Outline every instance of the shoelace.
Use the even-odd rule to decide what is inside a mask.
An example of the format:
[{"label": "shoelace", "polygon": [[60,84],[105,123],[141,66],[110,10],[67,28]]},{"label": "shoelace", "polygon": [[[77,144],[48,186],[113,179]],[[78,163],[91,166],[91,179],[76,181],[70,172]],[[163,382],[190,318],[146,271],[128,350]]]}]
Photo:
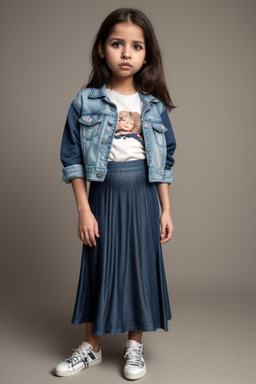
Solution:
[{"label": "shoelace", "polygon": [[127,364],[134,365],[142,367],[144,366],[143,355],[144,357],[143,347],[142,345],[138,347],[130,346],[127,345],[125,348],[124,358],[128,359],[127,360]]},{"label": "shoelace", "polygon": [[67,359],[66,360],[74,369],[74,365],[75,365],[80,362],[83,362],[86,368],[88,365],[88,352],[91,350],[87,350],[85,351],[80,345],[78,348],[74,349],[72,355]]}]

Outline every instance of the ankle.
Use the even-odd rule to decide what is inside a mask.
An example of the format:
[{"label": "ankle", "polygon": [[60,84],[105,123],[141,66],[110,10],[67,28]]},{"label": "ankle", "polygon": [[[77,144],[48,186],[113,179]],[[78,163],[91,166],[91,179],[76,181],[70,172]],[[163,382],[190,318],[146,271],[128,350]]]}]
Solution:
[{"label": "ankle", "polygon": [[99,352],[100,348],[100,345],[95,345],[97,346],[94,345],[92,350],[95,352]]},{"label": "ankle", "polygon": [[127,341],[130,340],[136,341],[137,342],[141,344],[142,342],[142,340],[137,338],[128,338]]},{"label": "ankle", "polygon": [[91,349],[95,352],[99,352],[100,347],[100,343],[93,342],[92,340],[85,339],[87,340],[84,340],[93,346],[93,349]]}]

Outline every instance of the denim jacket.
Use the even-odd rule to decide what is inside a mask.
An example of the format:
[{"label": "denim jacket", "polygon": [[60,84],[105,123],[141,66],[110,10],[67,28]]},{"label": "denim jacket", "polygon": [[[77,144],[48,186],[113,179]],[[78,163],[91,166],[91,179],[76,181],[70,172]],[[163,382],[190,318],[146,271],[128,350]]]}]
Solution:
[{"label": "denim jacket", "polygon": [[[72,101],[67,116],[62,139],[60,155],[63,166],[62,173],[62,178],[65,183],[70,183],[71,179],[78,177],[84,178],[88,181],[96,181],[103,182],[108,171],[107,167],[109,155],[118,121],[118,115],[117,106],[110,100],[106,91],[106,83],[102,87],[96,88],[88,87],[79,92]],[[150,94],[144,95],[138,92],[143,104],[141,118],[148,169],[148,182],[165,183],[171,184],[175,175],[171,169],[174,163],[173,153],[176,147],[176,143],[171,123],[166,108],[161,101]]]}]

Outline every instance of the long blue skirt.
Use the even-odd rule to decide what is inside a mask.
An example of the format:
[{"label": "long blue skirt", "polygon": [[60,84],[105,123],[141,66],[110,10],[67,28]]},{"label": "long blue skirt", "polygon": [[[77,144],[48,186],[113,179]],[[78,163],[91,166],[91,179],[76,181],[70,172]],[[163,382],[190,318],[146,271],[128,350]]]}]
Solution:
[{"label": "long blue skirt", "polygon": [[83,248],[79,281],[72,323],[77,324],[88,322],[94,322],[93,333],[99,335],[124,333],[131,330],[154,331],[159,327],[168,332],[168,320],[172,319],[160,239],[159,208],[156,185],[148,181],[146,158],[137,160],[120,162],[108,161],[108,170],[103,182],[91,181],[88,198],[91,209],[98,223],[100,237],[95,237],[97,245],[92,247],[83,243]]}]

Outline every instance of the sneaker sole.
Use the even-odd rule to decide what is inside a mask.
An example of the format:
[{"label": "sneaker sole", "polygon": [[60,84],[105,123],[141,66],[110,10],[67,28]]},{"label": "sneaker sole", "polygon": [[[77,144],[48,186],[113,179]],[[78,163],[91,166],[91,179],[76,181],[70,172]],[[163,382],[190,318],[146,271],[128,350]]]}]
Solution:
[{"label": "sneaker sole", "polygon": [[141,373],[135,374],[129,374],[128,372],[124,371],[124,377],[130,380],[135,380],[140,378],[144,376],[146,372],[146,367],[145,365],[143,371],[139,372]]},{"label": "sneaker sole", "polygon": [[74,371],[57,371],[56,368],[54,372],[55,374],[55,375],[63,377],[67,376],[71,376],[79,373],[83,370],[91,366],[98,364],[102,362],[102,357],[99,358],[94,360],[93,360],[88,363],[88,367],[82,366],[81,368],[77,369]]}]

